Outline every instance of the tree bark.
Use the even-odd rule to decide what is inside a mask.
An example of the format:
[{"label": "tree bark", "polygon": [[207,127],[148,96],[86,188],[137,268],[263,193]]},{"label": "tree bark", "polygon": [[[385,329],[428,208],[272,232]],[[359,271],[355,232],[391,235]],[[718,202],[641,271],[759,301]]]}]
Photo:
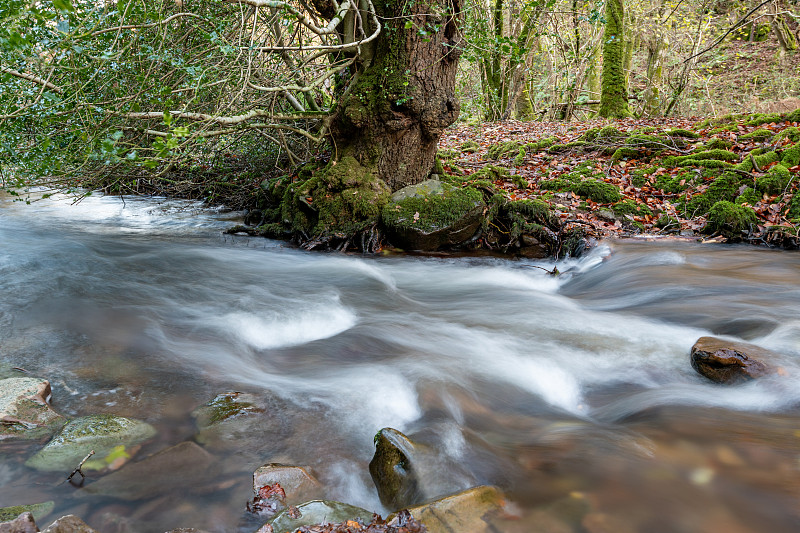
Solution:
[{"label": "tree bark", "polygon": [[462,14],[461,0],[425,0],[407,3],[396,0],[378,0],[375,4],[376,11],[384,26],[380,35],[366,55],[367,59],[354,66],[356,76],[349,87],[341,87],[342,99],[331,127],[334,161],[350,156],[386,183],[392,191],[426,180],[434,167],[438,141],[443,130],[457,119],[460,107],[455,95],[455,78],[461,38]]},{"label": "tree bark", "polygon": [[624,30],[624,11],[623,0],[608,0],[606,6],[606,23],[604,35],[602,84],[601,100],[599,116],[609,118],[623,118],[631,116],[628,106],[626,84],[626,78],[624,70],[625,51]]}]

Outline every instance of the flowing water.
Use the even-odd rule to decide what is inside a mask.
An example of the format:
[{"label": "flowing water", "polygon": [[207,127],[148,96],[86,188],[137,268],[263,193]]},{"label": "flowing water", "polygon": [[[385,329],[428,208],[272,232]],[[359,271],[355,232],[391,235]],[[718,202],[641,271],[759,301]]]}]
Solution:
[{"label": "flowing water", "polygon": [[[159,431],[134,460],[197,436],[192,411],[221,392],[242,391],[258,395],[268,406],[245,435],[211,450],[216,465],[205,478],[164,494],[154,479],[151,495],[132,502],[101,494],[90,495],[62,481],[67,473],[39,473],[23,465],[42,443],[0,444],[0,507],[55,499],[54,517],[74,512],[102,531],[161,532],[180,526],[212,531],[253,531],[259,525],[245,514],[253,469],[269,461],[309,466],[325,486],[325,496],[385,513],[367,472],[377,429],[392,426],[439,451],[442,474],[455,490],[479,484],[496,484],[507,493],[515,519],[504,523],[506,531],[787,532],[800,530],[800,254],[745,247],[672,242],[615,242],[599,246],[581,259],[560,262],[558,279],[534,266],[553,267],[550,263],[489,258],[365,257],[299,252],[274,241],[222,235],[236,214],[203,210],[191,203],[90,197],[77,205],[54,199],[27,204],[0,199],[0,362],[52,381],[54,409],[68,416],[109,413],[144,419]],[[688,362],[691,345],[704,334],[745,340],[778,352],[777,373],[754,382],[728,387],[714,385],[695,373]]]}]

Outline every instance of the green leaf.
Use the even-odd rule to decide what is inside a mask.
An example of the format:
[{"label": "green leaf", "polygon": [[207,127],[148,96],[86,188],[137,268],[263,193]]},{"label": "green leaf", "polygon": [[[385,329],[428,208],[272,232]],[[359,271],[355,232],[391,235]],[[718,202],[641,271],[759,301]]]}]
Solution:
[{"label": "green leaf", "polygon": [[168,126],[170,125],[172,121],[172,117],[169,111],[165,110],[163,114],[163,123]]},{"label": "green leaf", "polygon": [[56,9],[62,11],[67,11],[71,12],[74,11],[74,7],[72,5],[70,0],[53,0],[53,4]]},{"label": "green leaf", "polygon": [[404,29],[411,29],[413,26],[413,22],[409,20],[410,21],[406,21],[404,25]]}]

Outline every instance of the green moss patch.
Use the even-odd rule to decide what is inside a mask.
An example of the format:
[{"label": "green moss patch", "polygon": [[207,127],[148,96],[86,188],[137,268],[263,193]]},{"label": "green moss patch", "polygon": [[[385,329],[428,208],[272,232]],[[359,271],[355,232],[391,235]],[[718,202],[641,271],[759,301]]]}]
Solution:
[{"label": "green moss patch", "polygon": [[752,140],[762,142],[772,138],[774,134],[771,130],[763,129],[757,129],[752,132],[738,136],[739,140]]},{"label": "green moss patch", "polygon": [[752,227],[756,225],[757,221],[756,213],[752,208],[727,201],[721,201],[714,204],[711,208],[708,214],[708,222],[706,231],[711,232],[718,232],[727,238],[733,240],[737,240],[742,239],[744,233],[750,231]]},{"label": "green moss patch", "polygon": [[411,228],[427,232],[432,232],[445,228],[461,219],[468,212],[481,205],[483,197],[481,192],[473,188],[457,188],[450,186],[446,186],[442,194],[434,194],[420,197],[412,196],[401,201],[386,204],[381,211],[381,221],[388,228],[396,230],[406,228]]},{"label": "green moss patch", "polygon": [[784,149],[781,154],[781,164],[788,168],[800,165],[800,142],[799,142],[789,147]]},{"label": "green moss patch", "polygon": [[522,146],[521,142],[515,141],[508,141],[491,147],[488,149],[487,156],[489,159],[496,160],[509,156],[513,154],[517,154]]},{"label": "green moss patch", "polygon": [[302,174],[296,182],[284,182],[275,187],[275,192],[282,193],[280,204],[280,220],[274,221],[287,225],[290,231],[316,240],[327,241],[332,237],[346,239],[377,223],[383,206],[389,201],[390,191],[387,185],[351,157],[344,157],[338,162],[329,164],[324,170],[302,181]]},{"label": "green moss patch", "polygon": [[652,210],[645,204],[639,204],[632,200],[625,200],[612,205],[612,209],[617,216],[626,216],[624,215],[638,216],[653,215]]},{"label": "green moss patch", "polygon": [[597,203],[613,203],[621,200],[621,195],[619,190],[615,185],[592,179],[588,179],[578,183],[574,187],[574,192],[583,198],[587,198]]},{"label": "green moss patch", "polygon": [[780,163],[771,167],[765,176],[761,176],[756,179],[755,188],[757,191],[771,195],[783,193],[791,181],[791,175],[787,168]]}]

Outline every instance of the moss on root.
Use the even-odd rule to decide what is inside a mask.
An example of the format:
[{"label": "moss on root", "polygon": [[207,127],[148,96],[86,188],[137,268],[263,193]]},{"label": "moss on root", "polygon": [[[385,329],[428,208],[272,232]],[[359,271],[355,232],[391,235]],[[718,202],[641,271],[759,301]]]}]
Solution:
[{"label": "moss on root", "polygon": [[350,240],[360,233],[376,225],[380,216],[381,208],[389,201],[390,191],[387,185],[352,157],[343,157],[340,161],[331,163],[314,173],[313,168],[303,167],[293,182],[287,178],[273,182],[269,188],[269,193],[279,208],[274,218],[261,227],[266,234],[277,236],[287,232],[293,235],[297,241],[309,248],[332,247]]}]

